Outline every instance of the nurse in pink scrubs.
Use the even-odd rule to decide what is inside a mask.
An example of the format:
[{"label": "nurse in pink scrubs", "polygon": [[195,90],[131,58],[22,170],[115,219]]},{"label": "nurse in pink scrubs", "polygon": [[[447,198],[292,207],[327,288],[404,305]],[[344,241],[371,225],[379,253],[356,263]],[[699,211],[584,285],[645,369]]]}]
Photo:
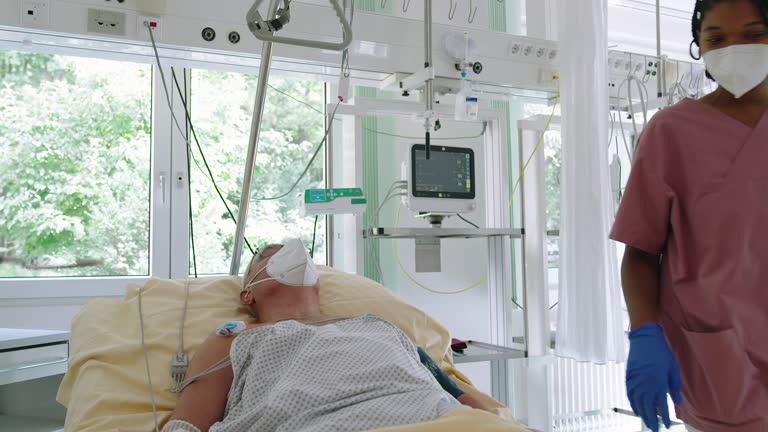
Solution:
[{"label": "nurse in pink scrubs", "polygon": [[768,432],[768,80],[768,0],[699,0],[694,13],[692,55],[698,57],[700,51],[711,77],[720,84],[717,91],[697,101],[688,99],[655,115],[640,139],[630,179],[610,237],[627,245],[622,268],[623,285],[632,325],[626,381],[628,397],[634,410],[654,432],[659,428],[657,413],[668,427],[667,392],[673,397],[678,415],[694,432]]}]

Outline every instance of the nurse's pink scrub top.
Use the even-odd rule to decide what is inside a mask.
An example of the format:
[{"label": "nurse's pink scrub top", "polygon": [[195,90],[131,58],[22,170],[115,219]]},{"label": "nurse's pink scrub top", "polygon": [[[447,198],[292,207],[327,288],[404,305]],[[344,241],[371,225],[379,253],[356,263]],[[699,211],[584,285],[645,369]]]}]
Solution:
[{"label": "nurse's pink scrub top", "polygon": [[680,365],[683,387],[683,404],[677,407],[678,417],[692,426],[707,432],[768,432],[768,112],[754,130],[702,102],[686,100],[656,114],[641,137],[628,184],[611,235],[612,239],[649,253],[662,255],[659,322]]}]

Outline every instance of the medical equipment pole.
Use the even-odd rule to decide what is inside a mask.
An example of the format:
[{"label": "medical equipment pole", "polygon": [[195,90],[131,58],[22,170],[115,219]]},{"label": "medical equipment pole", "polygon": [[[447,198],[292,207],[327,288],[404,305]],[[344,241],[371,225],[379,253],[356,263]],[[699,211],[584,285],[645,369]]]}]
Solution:
[{"label": "medical equipment pole", "polygon": [[661,11],[660,0],[656,0],[656,32],[657,52],[658,70],[659,74],[657,80],[657,97],[662,98],[665,90],[662,84],[662,81],[665,73],[664,66],[662,58],[661,39]]},{"label": "medical equipment pole", "polygon": [[[434,105],[433,78],[431,73],[426,80],[425,93],[426,108],[427,112],[425,141],[426,153],[426,160],[430,159],[431,148],[430,135],[432,124]],[[425,10],[424,24],[425,32],[425,68],[429,68],[433,66],[432,61],[433,57],[432,34],[432,0],[424,0]]]},{"label": "medical equipment pole", "polygon": [[[233,253],[230,271],[230,275],[235,276],[239,274],[239,270],[249,205],[251,184],[256,155],[258,150],[258,144],[265,103],[266,93],[272,57],[272,42],[264,41],[262,47],[258,84],[250,135],[240,203]],[[271,0],[268,17],[275,17],[278,5],[278,0]]]}]

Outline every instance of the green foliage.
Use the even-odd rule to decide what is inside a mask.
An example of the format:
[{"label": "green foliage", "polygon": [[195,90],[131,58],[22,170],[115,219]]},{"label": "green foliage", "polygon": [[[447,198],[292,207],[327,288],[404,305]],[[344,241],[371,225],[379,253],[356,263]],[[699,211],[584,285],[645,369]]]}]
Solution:
[{"label": "green foliage", "polygon": [[59,57],[44,54],[32,53],[26,53],[11,51],[2,51],[0,54],[0,81],[4,86],[11,87],[17,87],[25,85],[39,86],[42,82],[64,81],[68,84],[74,84],[75,72]]},{"label": "green foliage", "polygon": [[[324,131],[323,115],[271,89],[267,98],[253,182],[246,236],[254,246],[280,241],[288,237],[300,237],[307,245],[311,244],[314,219],[301,217],[299,213],[300,197],[305,189],[311,187],[323,187],[324,163],[322,151],[305,178],[292,193],[279,200],[260,200],[285,194],[299,177],[310,157],[322,139]],[[216,182],[228,201],[233,212],[238,209],[257,83],[257,76],[207,71],[192,71],[192,113],[194,125]],[[202,273],[219,273],[228,271],[232,251],[235,226],[213,188],[212,182],[202,170],[202,157],[196,147],[193,151],[192,178],[195,238],[197,253],[198,271]],[[323,83],[282,79],[272,77],[270,85],[322,111],[323,105]],[[322,218],[318,227],[317,258],[324,256],[324,226]],[[251,256],[246,252],[243,257],[244,264]]]},{"label": "green foliage", "polygon": [[[0,240],[0,256],[35,260],[42,265],[67,265],[79,258],[91,257],[104,260],[100,267],[61,271],[31,271],[15,264],[0,264],[0,277],[91,275],[148,275],[150,208],[151,66],[41,54],[0,51]],[[280,200],[258,201],[262,198],[285,194],[299,176],[325,132],[323,115],[274,91],[268,93],[254,180],[247,235],[255,246],[297,235],[310,245],[314,219],[299,216],[298,198],[306,187],[322,187],[324,175],[323,152],[294,192]],[[193,73],[191,106],[195,127],[208,163],[233,212],[237,214],[257,79],[252,75],[197,71]],[[192,199],[198,268],[201,273],[228,272],[235,226],[203,168],[201,151],[193,147],[192,180]],[[272,86],[322,110],[324,101],[323,83],[294,81],[272,78]],[[317,257],[324,257],[324,223],[318,226]]]},{"label": "green foliage", "polygon": [[[559,131],[548,131],[544,137],[541,150],[544,154],[546,167],[545,180],[545,195],[547,226],[547,230],[560,230],[560,184],[562,160],[561,145],[561,136]],[[529,104],[525,106],[525,116],[542,115],[550,116],[552,113],[552,108],[544,105],[539,105]],[[560,116],[560,107],[556,106],[554,114]]]},{"label": "green foliage", "polygon": [[[77,258],[95,257],[105,261],[100,267],[66,272],[62,275],[93,274],[115,275],[148,274],[150,99],[149,67],[137,65],[130,67],[114,62],[2,51],[0,55],[0,67],[3,83],[0,93],[0,245],[0,254],[13,257],[37,257],[42,265],[71,265]],[[0,265],[0,276],[51,275],[55,273],[22,271],[16,266]]]},{"label": "green foliage", "polygon": [[546,211],[547,219],[547,230],[560,230],[560,198],[561,188],[560,181],[562,161],[561,145],[561,141],[559,132],[550,132],[545,135],[544,151],[546,167],[545,182]]}]

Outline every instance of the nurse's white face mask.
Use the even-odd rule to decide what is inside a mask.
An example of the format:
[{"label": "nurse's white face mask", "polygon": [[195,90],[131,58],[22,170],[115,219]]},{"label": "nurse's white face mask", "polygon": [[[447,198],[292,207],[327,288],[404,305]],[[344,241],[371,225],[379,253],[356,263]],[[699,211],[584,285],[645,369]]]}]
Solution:
[{"label": "nurse's white face mask", "polygon": [[707,52],[702,56],[709,72],[720,85],[734,95],[737,99],[743,96],[765,81],[768,76],[768,44],[745,44],[743,45],[732,45],[728,47]]},{"label": "nurse's white face mask", "polygon": [[[299,239],[291,239],[274,254],[269,259],[266,265],[257,271],[245,289],[249,289],[261,283],[274,280],[286,285],[299,287],[306,286],[312,286],[317,283],[319,276],[315,265]],[[269,277],[258,281],[252,281],[265,270]]]}]

